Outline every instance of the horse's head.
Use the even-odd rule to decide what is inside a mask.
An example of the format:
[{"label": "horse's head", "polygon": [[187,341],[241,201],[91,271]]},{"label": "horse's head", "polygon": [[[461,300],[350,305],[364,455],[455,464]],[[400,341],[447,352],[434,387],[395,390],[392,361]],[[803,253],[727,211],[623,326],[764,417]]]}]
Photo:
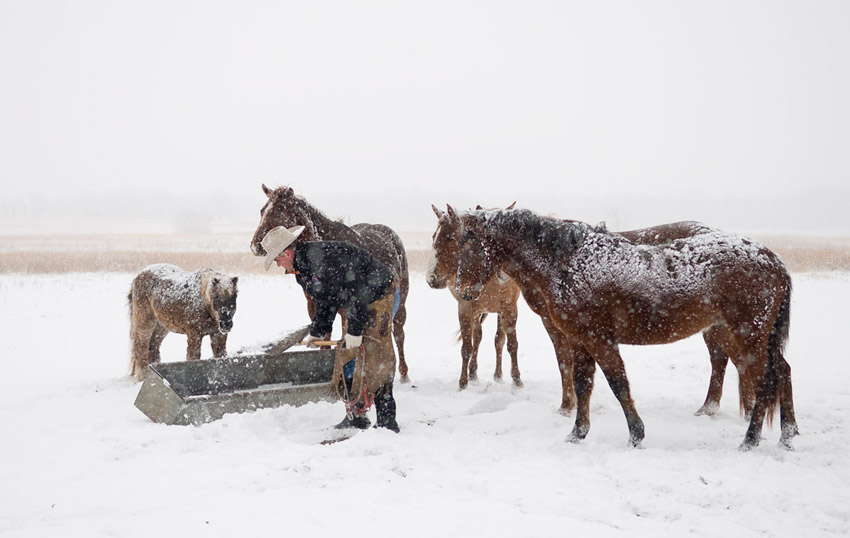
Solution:
[{"label": "horse's head", "polygon": [[202,293],[204,300],[211,315],[217,323],[219,331],[223,334],[229,333],[233,326],[233,317],[236,311],[237,289],[238,277],[232,277],[219,273],[213,273],[210,277],[208,282],[203,286]]},{"label": "horse's head", "polygon": [[279,187],[275,189],[270,189],[263,183],[262,188],[268,199],[260,211],[260,221],[251,241],[250,249],[255,256],[264,256],[267,254],[260,243],[270,230],[278,226],[289,228],[298,225],[306,226],[304,231],[298,239],[309,241],[315,239],[315,230],[304,201],[295,195],[293,189],[289,187]]},{"label": "horse's head", "polygon": [[457,296],[464,300],[473,300],[478,298],[485,283],[495,275],[505,261],[503,251],[495,241],[490,229],[491,225],[487,218],[488,212],[477,211],[460,216],[461,230],[458,242],[458,266],[455,281],[455,288]]},{"label": "horse's head", "polygon": [[447,206],[447,212],[444,212],[432,205],[432,209],[438,218],[438,225],[432,237],[432,251],[426,274],[428,285],[435,289],[441,289],[446,287],[449,280],[454,279],[457,273],[458,255],[458,241],[460,234],[460,219],[451,206]]}]

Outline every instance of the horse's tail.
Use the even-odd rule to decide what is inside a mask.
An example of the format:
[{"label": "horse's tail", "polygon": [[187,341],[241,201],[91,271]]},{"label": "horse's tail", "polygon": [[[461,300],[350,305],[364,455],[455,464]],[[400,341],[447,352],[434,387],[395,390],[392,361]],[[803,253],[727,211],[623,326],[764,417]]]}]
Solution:
[{"label": "horse's tail", "polygon": [[135,284],[135,280],[134,280],[127,295],[127,302],[129,322],[130,360],[129,369],[131,377],[132,376],[136,375],[136,360],[134,347],[134,339],[135,325],[133,311],[134,311],[133,300]]},{"label": "horse's tail", "polygon": [[787,383],[785,377],[790,376],[790,370],[783,367],[785,346],[788,340],[790,328],[790,313],[791,281],[789,276],[787,280],[787,288],[780,309],[769,338],[767,349],[767,364],[765,385],[769,391],[767,395],[767,412],[766,417],[768,425],[772,425],[775,412],[779,404],[782,388]]}]

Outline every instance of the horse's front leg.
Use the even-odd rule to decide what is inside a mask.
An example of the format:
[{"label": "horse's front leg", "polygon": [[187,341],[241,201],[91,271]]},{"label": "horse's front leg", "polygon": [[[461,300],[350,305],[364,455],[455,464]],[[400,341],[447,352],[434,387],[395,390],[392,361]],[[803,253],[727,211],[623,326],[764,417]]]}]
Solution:
[{"label": "horse's front leg", "polygon": [[577,392],[574,382],[574,361],[573,357],[574,351],[571,347],[569,342],[564,334],[552,324],[548,317],[542,316],[540,317],[553,345],[558,365],[562,386],[562,401],[558,412],[564,415],[569,415],[576,406],[576,396]]},{"label": "horse's front leg", "polygon": [[503,316],[500,312],[497,316],[497,324],[494,342],[495,347],[496,359],[493,380],[500,383],[503,377],[502,366],[502,358],[503,350],[506,338],[506,335],[503,323]]},{"label": "horse's front leg", "polygon": [[561,349],[562,356],[569,357],[570,367],[574,377],[571,384],[575,389],[575,396],[577,400],[577,409],[575,425],[567,440],[576,443],[585,438],[590,430],[590,399],[593,389],[596,364],[590,354],[583,349],[569,347],[565,344]]},{"label": "horse's front leg", "polygon": [[[476,314],[478,313],[472,315],[472,323],[471,327],[472,331],[472,340],[468,365],[469,377],[470,381],[477,381],[478,362],[477,358],[480,346],[483,336],[482,322],[486,318],[486,314]],[[499,365],[499,370],[501,373],[501,368]]]},{"label": "horse's front leg", "polygon": [[[507,346],[508,352],[511,358],[511,375],[514,387],[518,388],[522,388],[523,384],[518,364],[518,341],[516,335],[517,312],[516,307],[516,303],[513,303],[513,308],[509,308],[499,314],[499,325],[503,327],[503,331],[507,338]],[[496,349],[500,349],[498,345]]]},{"label": "horse's front leg", "polygon": [[470,313],[464,309],[459,309],[459,317],[461,340],[461,357],[462,359],[461,372],[459,380],[459,390],[463,390],[467,388],[469,380],[469,365],[473,347],[473,319],[474,315],[470,315]]},{"label": "horse's front leg", "polygon": [[226,348],[227,336],[229,335],[216,331],[210,335],[210,342],[214,359],[215,358],[225,358],[227,354]]},{"label": "horse's front leg", "polygon": [[588,349],[604,374],[612,391],[623,409],[629,430],[629,442],[631,446],[640,448],[645,434],[644,425],[638,414],[630,393],[630,388],[624,365],[616,344],[605,342],[593,342],[592,347]]},{"label": "horse's front leg", "polygon": [[186,357],[187,361],[199,360],[201,356],[201,346],[203,334],[197,333],[187,333],[187,355]]}]

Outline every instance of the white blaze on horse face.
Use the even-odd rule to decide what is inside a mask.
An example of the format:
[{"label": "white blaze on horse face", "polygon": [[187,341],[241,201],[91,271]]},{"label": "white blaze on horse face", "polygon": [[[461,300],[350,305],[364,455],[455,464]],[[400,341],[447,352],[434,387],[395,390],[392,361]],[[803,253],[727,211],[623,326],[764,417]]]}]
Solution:
[{"label": "white blaze on horse face", "polygon": [[[263,229],[267,230],[271,228],[265,226],[266,219],[271,202],[270,198],[260,210],[260,221],[258,225],[257,231]],[[252,253],[256,256],[264,256],[265,254],[262,248],[261,243],[263,237],[258,237],[255,231],[255,235],[250,246]]]},{"label": "white blaze on horse face", "polygon": [[442,227],[441,223],[434,234],[434,239],[432,242],[432,248],[429,257],[426,272],[426,280],[431,288],[440,288],[445,287],[445,282],[441,283],[437,275],[438,256],[437,254],[436,241],[440,234]]},{"label": "white blaze on horse face", "polygon": [[437,254],[436,249],[432,248],[428,261],[426,272],[426,279],[429,285],[433,288],[437,287],[436,269],[437,265]]}]

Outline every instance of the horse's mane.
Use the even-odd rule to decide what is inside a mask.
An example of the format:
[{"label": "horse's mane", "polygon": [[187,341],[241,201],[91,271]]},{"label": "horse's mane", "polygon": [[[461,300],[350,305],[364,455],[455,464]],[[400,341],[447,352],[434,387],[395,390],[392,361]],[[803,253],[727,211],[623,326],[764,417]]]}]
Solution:
[{"label": "horse's mane", "polygon": [[317,207],[309,202],[306,198],[300,195],[296,194],[291,186],[281,186],[274,189],[274,194],[278,196],[287,197],[292,199],[294,204],[301,208],[318,217],[324,219],[342,224],[346,224],[346,217],[338,217],[334,219],[329,218],[326,214]]},{"label": "horse's mane", "polygon": [[533,242],[545,251],[559,255],[571,254],[580,246],[590,234],[599,233],[608,234],[607,230],[594,228],[587,224],[579,221],[565,220],[540,215],[526,209],[481,212],[485,223],[494,225],[508,231],[516,236],[518,242],[523,243]]}]

